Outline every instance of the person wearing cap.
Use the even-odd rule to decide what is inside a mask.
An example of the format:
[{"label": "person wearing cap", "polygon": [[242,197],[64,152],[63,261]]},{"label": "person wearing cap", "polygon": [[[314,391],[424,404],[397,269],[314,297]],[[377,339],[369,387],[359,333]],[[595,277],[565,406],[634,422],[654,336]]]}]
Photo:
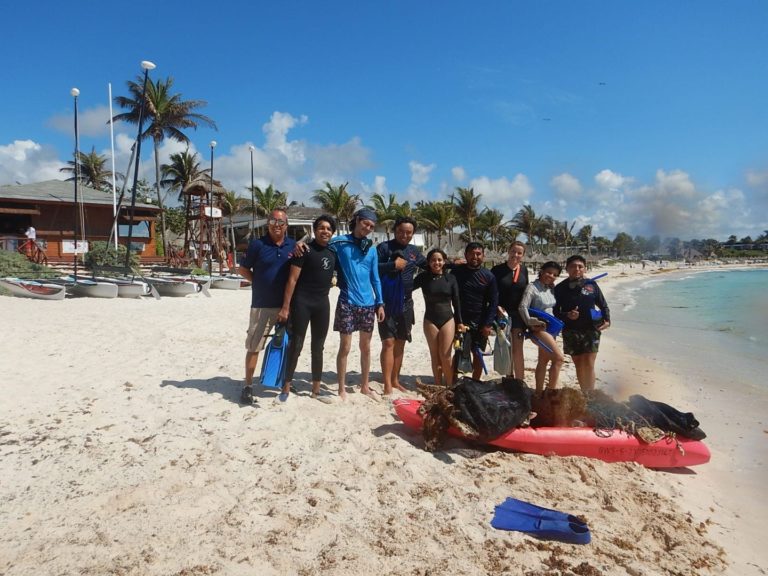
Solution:
[{"label": "person wearing cap", "polygon": [[379,263],[378,270],[384,288],[383,293],[386,319],[378,324],[378,329],[382,344],[380,359],[384,385],[383,395],[390,395],[394,388],[404,392],[406,389],[398,382],[403,359],[405,343],[411,341],[411,333],[415,320],[412,294],[414,286],[414,275],[418,269],[426,269],[426,258],[411,242],[417,226],[416,221],[409,217],[398,217],[394,224],[394,238],[381,243],[377,247]]},{"label": "person wearing cap", "polygon": [[347,358],[351,348],[352,336],[353,332],[359,332],[359,340],[361,371],[361,393],[373,397],[374,393],[369,384],[370,360],[370,352],[374,321],[382,322],[385,318],[384,305],[378,269],[378,256],[368,236],[373,232],[377,219],[374,210],[363,207],[354,214],[349,224],[351,233],[334,237],[329,244],[330,248],[336,252],[338,277],[337,282],[340,291],[335,312],[333,329],[340,333],[340,346],[337,354],[338,394],[341,399],[346,399]]}]

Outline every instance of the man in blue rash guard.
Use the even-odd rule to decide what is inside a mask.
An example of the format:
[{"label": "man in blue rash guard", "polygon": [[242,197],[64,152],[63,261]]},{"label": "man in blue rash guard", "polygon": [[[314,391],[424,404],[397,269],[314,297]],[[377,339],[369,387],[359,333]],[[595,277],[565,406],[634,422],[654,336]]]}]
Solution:
[{"label": "man in blue rash guard", "polygon": [[398,217],[394,224],[394,238],[378,245],[377,250],[379,261],[379,273],[382,283],[390,282],[402,289],[399,293],[384,291],[384,298],[386,319],[378,325],[382,346],[380,359],[384,383],[384,395],[392,394],[393,388],[403,391],[406,389],[398,381],[403,360],[405,343],[411,341],[411,331],[415,321],[412,295],[413,289],[414,275],[417,270],[426,268],[426,258],[411,242],[416,229],[416,221],[409,217]]},{"label": "man in blue rash guard", "polygon": [[336,252],[337,262],[339,295],[336,308],[333,329],[340,333],[340,344],[337,356],[338,394],[342,400],[346,399],[346,388],[347,358],[351,348],[352,333],[360,331],[359,344],[361,360],[361,392],[372,397],[374,393],[369,386],[370,352],[374,318],[380,322],[384,321],[385,316],[381,285],[378,270],[378,258],[376,249],[372,247],[372,241],[367,237],[374,229],[376,222],[376,213],[368,208],[362,208],[355,213],[350,223],[351,233],[334,237],[329,244],[330,248]]}]

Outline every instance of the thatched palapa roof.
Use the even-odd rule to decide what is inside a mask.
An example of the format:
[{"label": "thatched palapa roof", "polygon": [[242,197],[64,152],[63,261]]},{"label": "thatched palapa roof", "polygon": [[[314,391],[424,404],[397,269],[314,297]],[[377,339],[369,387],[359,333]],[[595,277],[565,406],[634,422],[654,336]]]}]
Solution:
[{"label": "thatched palapa roof", "polygon": [[[202,176],[197,178],[183,188],[183,193],[189,195],[207,195],[211,190],[211,177]],[[228,191],[222,186],[220,181],[213,179],[213,194],[222,195]]]}]

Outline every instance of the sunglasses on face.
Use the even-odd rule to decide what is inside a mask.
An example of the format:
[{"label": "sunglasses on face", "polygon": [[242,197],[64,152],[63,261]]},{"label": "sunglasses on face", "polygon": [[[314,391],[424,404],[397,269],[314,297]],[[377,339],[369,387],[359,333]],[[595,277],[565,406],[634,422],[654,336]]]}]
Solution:
[{"label": "sunglasses on face", "polygon": [[287,221],[282,219],[271,218],[267,221],[270,225],[281,226],[285,226],[287,223]]}]

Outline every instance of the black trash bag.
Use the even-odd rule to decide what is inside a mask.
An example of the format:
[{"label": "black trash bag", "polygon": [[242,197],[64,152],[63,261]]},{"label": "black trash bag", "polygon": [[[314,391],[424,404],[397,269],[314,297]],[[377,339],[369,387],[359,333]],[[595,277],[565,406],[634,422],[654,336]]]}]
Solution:
[{"label": "black trash bag", "polygon": [[650,424],[666,432],[671,432],[695,440],[703,440],[707,436],[699,427],[699,423],[692,413],[683,413],[671,406],[660,402],[650,400],[640,395],[634,395],[629,398],[630,408],[647,419]]},{"label": "black trash bag", "polygon": [[529,418],[531,410],[531,398],[532,390],[526,386],[524,381],[506,377],[500,381],[477,381],[465,376],[453,389],[453,403],[457,412],[456,418],[478,431],[481,440],[489,440],[497,437],[512,429],[520,426]]}]

